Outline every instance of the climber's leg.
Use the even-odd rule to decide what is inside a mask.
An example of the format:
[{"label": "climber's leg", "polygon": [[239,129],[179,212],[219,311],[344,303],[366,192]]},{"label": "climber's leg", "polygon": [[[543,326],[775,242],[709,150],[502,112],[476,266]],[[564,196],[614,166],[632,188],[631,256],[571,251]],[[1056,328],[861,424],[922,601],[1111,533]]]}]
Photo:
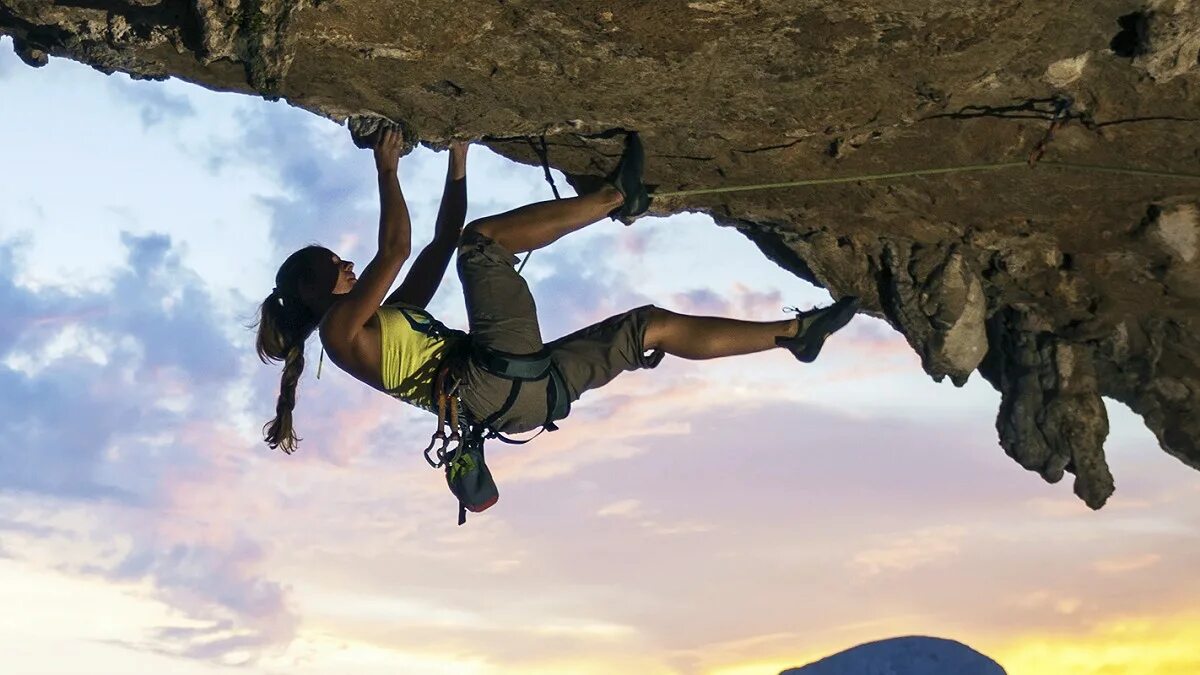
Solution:
[{"label": "climber's leg", "polygon": [[[778,346],[788,348],[799,356],[793,344],[805,344],[814,356],[820,345],[831,332],[848,320],[849,304],[857,309],[857,300],[850,300],[800,314],[796,319],[773,322],[751,322],[724,318],[682,315],[649,304],[609,318],[546,344],[562,375],[570,401],[577,400],[584,392],[603,386],[623,372],[657,366],[665,353],[689,359],[700,360],[764,351]],[[836,322],[830,319],[818,320],[819,317],[837,317]]]},{"label": "climber's leg", "polygon": [[645,331],[644,345],[646,349],[657,349],[669,354],[687,359],[702,360],[759,352],[775,348],[777,337],[795,337],[800,323],[796,319],[770,322],[756,322],[717,317],[685,315],[654,307],[649,317]]},{"label": "climber's leg", "polygon": [[525,206],[500,214],[476,220],[466,227],[493,240],[509,252],[516,254],[541,248],[570,233],[602,219],[625,201],[622,194],[612,186],[605,186],[596,192],[583,196],[566,199],[546,201]]}]

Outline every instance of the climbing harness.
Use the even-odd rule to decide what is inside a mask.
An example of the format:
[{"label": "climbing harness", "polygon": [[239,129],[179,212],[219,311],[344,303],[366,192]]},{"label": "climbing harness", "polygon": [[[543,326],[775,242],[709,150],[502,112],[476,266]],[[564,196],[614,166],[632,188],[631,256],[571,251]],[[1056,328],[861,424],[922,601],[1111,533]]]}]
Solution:
[{"label": "climbing harness", "polygon": [[[444,357],[433,383],[433,399],[437,406],[438,426],[424,452],[425,461],[435,468],[444,468],[448,486],[459,502],[458,525],[464,525],[467,511],[479,513],[498,501],[498,490],[484,460],[484,441],[495,438],[507,444],[521,445],[529,442],[545,431],[557,431],[556,422],[570,414],[570,397],[562,374],[546,348],[532,354],[509,353],[474,343],[469,334],[449,328],[423,310],[400,308],[414,329],[436,337],[454,335],[458,337],[455,350]],[[486,372],[511,381],[511,387],[503,405],[481,421],[471,419],[468,414],[460,414],[459,382],[454,379],[453,366],[468,359]],[[546,381],[546,416],[538,433],[529,439],[517,440],[504,435],[492,426],[513,408],[524,384]],[[542,160],[544,173],[556,200],[562,199],[549,168],[545,137],[542,135],[540,147],[527,139]],[[531,254],[530,250],[517,268],[519,275]]]},{"label": "climbing harness", "polygon": [[[558,429],[554,422],[566,417],[570,411],[570,400],[562,374],[551,358],[549,350],[545,348],[536,353],[525,355],[508,353],[486,347],[472,346],[471,359],[486,372],[511,381],[510,391],[501,407],[482,421],[479,425],[488,429],[509,411],[515,403],[523,384],[546,380],[547,414],[542,426],[542,431],[554,431]],[[533,439],[519,441],[508,438],[496,431],[490,431],[488,438],[495,437],[509,444],[523,444]]]},{"label": "climbing harness", "polygon": [[[528,442],[544,431],[554,431],[558,429],[554,422],[564,418],[570,413],[570,399],[561,373],[546,349],[531,355],[511,354],[472,343],[469,335],[463,334],[463,338],[442,360],[433,383],[433,398],[437,409],[438,425],[422,455],[432,468],[445,468],[447,484],[459,502],[458,525],[465,524],[466,511],[481,512],[498,501],[498,491],[484,460],[484,442],[492,437],[506,443],[520,445]],[[460,364],[468,358],[485,371],[511,381],[510,391],[501,407],[481,421],[473,419],[466,410],[460,411],[459,381],[454,376],[455,366]],[[524,383],[546,381],[547,414],[540,431],[532,438],[517,441],[504,435],[492,426],[512,408]]]}]

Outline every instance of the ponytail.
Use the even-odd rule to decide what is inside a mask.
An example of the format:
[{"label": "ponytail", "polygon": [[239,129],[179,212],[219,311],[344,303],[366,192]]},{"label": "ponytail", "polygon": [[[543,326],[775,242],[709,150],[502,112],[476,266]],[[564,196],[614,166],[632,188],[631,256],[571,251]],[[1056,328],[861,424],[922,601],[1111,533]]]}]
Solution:
[{"label": "ponytail", "polygon": [[297,385],[304,366],[304,346],[302,342],[288,351],[281,379],[280,393],[276,405],[276,417],[264,426],[265,440],[272,449],[279,448],[288,454],[292,453],[301,439],[296,433],[293,424],[293,411],[295,406]]},{"label": "ponytail", "polygon": [[305,364],[304,352],[305,342],[317,325],[315,317],[297,298],[287,299],[275,289],[260,306],[256,347],[259,358],[265,363],[284,362],[280,391],[276,406],[276,416],[263,426],[264,439],[271,449],[279,448],[290,455],[301,438],[297,436],[293,424],[293,412],[296,401],[296,389]]}]

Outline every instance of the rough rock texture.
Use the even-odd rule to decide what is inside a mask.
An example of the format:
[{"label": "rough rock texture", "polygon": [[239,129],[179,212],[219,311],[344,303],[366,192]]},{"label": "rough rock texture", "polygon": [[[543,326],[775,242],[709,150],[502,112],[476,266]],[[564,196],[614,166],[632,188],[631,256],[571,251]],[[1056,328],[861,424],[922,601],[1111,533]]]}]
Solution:
[{"label": "rough rock texture", "polygon": [[53,54],[143,78],[179,77],[206,86],[285,100],[336,120],[364,114],[402,121],[415,138],[438,146],[453,138],[474,138],[519,161],[537,161],[526,136],[546,136],[552,162],[580,185],[609,168],[620,147],[610,130],[640,129],[649,151],[647,178],[661,192],[1021,160],[1040,147],[1046,157],[1042,166],[809,187],[659,198],[654,212],[701,210],[744,232],[775,262],[839,295],[852,294],[906,335],[932,377],[962,384],[976,369],[1003,394],[997,429],[1006,452],[1051,482],[1074,472],[1076,493],[1097,509],[1114,489],[1101,447],[1108,429],[1101,395],[1123,401],[1144,417],[1166,451],[1196,469],[1200,464],[1200,183],[1193,178],[1069,170],[1045,165],[1053,160],[1200,174],[1200,4],[1184,0],[962,0],[748,0],[561,2],[541,0],[0,0],[0,27],[26,63],[37,66]]}]

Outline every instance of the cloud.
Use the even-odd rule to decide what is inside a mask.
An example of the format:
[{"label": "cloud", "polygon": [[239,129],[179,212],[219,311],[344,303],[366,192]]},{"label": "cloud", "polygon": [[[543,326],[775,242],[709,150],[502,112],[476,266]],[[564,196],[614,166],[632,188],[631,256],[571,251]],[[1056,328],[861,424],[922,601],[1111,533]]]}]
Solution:
[{"label": "cloud", "polygon": [[1121,574],[1144,569],[1152,566],[1163,560],[1161,555],[1150,553],[1143,554],[1132,554],[1119,557],[1100,560],[1093,563],[1093,569],[1103,574]]},{"label": "cloud", "polygon": [[870,576],[886,573],[904,572],[940,561],[959,553],[959,542],[967,532],[962,527],[948,526],[921,529],[914,532],[888,537],[880,546],[859,552],[852,558],[851,565],[861,573]]},{"label": "cloud", "polygon": [[[373,165],[367,152],[355,149],[350,143],[348,133],[333,123],[282,103],[262,103],[239,111],[237,122],[241,132],[231,143],[211,146],[206,162],[217,172],[233,164],[248,164],[256,173],[274,178],[280,188],[277,193],[258,196],[270,213],[270,240],[284,255],[315,241],[334,247],[341,238],[373,227],[377,221],[378,211]],[[342,144],[333,142],[335,136]]]},{"label": "cloud", "polygon": [[781,312],[784,303],[781,292],[776,289],[768,291],[757,291],[739,283],[722,293],[710,288],[699,288],[672,296],[671,302],[667,307],[675,311],[693,314],[740,318],[748,320],[784,320],[792,317]]},{"label": "cloud", "polygon": [[175,121],[195,116],[196,112],[187,96],[169,91],[170,82],[135,81],[123,74],[116,74],[108,78],[107,82],[117,97],[137,107],[143,128],[148,129],[167,121]]},{"label": "cloud", "polygon": [[[236,652],[289,640],[296,620],[286,605],[284,589],[258,571],[265,554],[256,542],[238,533],[238,522],[231,518],[214,540],[202,540],[212,532],[203,528],[166,531],[159,522],[159,509],[170,511],[176,497],[170,492],[171,476],[208,473],[217,457],[209,454],[230,414],[226,396],[242,377],[240,363],[247,362],[224,332],[231,319],[220,311],[200,278],[183,266],[167,235],[122,235],[126,263],[113,274],[109,289],[70,294],[50,286],[34,290],[17,284],[17,245],[0,243],[0,411],[0,432],[7,440],[0,448],[0,491],[22,495],[24,509],[41,498],[65,500],[105,514],[106,537],[129,536],[129,553],[110,566],[101,561],[68,564],[69,570],[115,581],[149,581],[156,597],[210,627],[187,631],[165,627],[144,646],[151,650],[224,661]],[[52,534],[27,517],[0,520],[2,530],[44,540]]]},{"label": "cloud", "polygon": [[[903,542],[896,539],[871,540],[862,532],[905,511],[922,514],[958,505],[960,514],[978,513],[978,501],[965,504],[958,481],[946,478],[970,466],[973,447],[935,441],[921,423],[896,421],[889,427],[889,451],[879,465],[863,463],[874,432],[861,423],[814,407],[794,404],[736,406],[721,400],[719,391],[690,382],[671,385],[649,373],[624,375],[565,422],[562,430],[519,448],[489,444],[489,462],[502,494],[500,504],[439,544],[448,552],[472,550],[467,559],[450,555],[435,559],[446,580],[472,574],[490,587],[492,632],[464,626],[442,645],[453,652],[473,643],[496,659],[537,653],[547,658],[601,647],[591,642],[549,650],[530,628],[533,615],[550,624],[592,607],[594,623],[637,626],[641,640],[669,640],[672,653],[688,647],[707,654],[711,641],[727,635],[718,618],[699,615],[688,607],[716,605],[743,619],[738,634],[755,635],[774,626],[805,635],[827,618],[846,624],[862,617],[836,599],[862,592],[845,584],[845,566],[860,538],[876,549],[895,551]],[[429,541],[419,536],[388,561],[381,560],[362,587],[389,587],[416,572]],[[471,601],[441,581],[405,588],[404,598],[458,611],[472,608]],[[417,648],[434,630],[415,623],[401,640],[379,626],[395,649]],[[911,601],[919,589],[880,590],[896,602]],[[812,610],[799,618],[789,611],[791,597],[803,597]],[[1004,491],[971,484],[970,493],[981,499],[998,498]],[[476,560],[512,561],[484,575]],[[962,428],[934,431],[941,440],[963,439]],[[546,592],[537,595],[548,607],[520,594],[532,584]],[[934,446],[934,458],[911,451],[924,444]],[[613,651],[636,649],[634,642],[612,644]],[[687,592],[689,604],[662,602]],[[775,603],[764,599],[763,588],[776,588]],[[617,564],[631,555],[638,557],[636,567]],[[403,484],[392,476],[380,476],[381,484]],[[921,468],[937,463],[938,473]]]},{"label": "cloud", "polygon": [[285,588],[255,571],[264,562],[263,551],[259,545],[242,536],[222,545],[210,545],[142,539],[115,567],[101,573],[109,580],[129,582],[151,579],[160,590],[160,598],[201,626],[167,626],[156,629],[147,641],[129,644],[140,649],[190,658],[232,664],[253,663],[261,649],[289,642],[295,634],[298,619],[287,605]]},{"label": "cloud", "polygon": [[1037,610],[1044,610],[1048,609],[1059,614],[1070,615],[1077,611],[1084,604],[1078,597],[1065,595],[1056,589],[1054,590],[1039,590],[1017,594],[1008,599],[1005,604],[1026,612]]},{"label": "cloud", "polygon": [[596,511],[596,516],[607,517],[613,516],[622,517],[629,517],[634,515],[638,512],[640,504],[639,500],[635,499],[624,499],[604,506]]},{"label": "cloud", "polygon": [[604,506],[597,510],[595,515],[601,517],[614,517],[627,519],[645,529],[659,535],[666,535],[696,533],[707,531],[710,527],[702,523],[681,521],[674,517],[669,517],[664,520],[659,513],[650,514],[644,511],[641,507],[640,501],[636,499],[625,499]]},{"label": "cloud", "polygon": [[617,254],[618,241],[608,237],[589,237],[556,242],[553,248],[536,251],[533,256],[537,266],[536,277],[531,282],[531,290],[536,302],[544,339],[548,341],[609,317],[652,302],[649,298],[636,289],[636,272],[623,269],[611,262]]},{"label": "cloud", "polygon": [[[0,245],[0,363],[39,361],[35,375],[0,365],[0,407],[6,410],[0,429],[8,441],[0,451],[0,458],[9,468],[0,479],[0,486],[80,497],[144,495],[152,480],[136,480],[122,486],[119,471],[114,481],[104,478],[107,468],[141,465],[141,454],[155,445],[138,439],[168,433],[186,415],[168,402],[177,396],[206,398],[231,381],[237,370],[235,352],[219,328],[226,319],[218,314],[201,281],[182,268],[164,236],[124,236],[129,267],[114,276],[110,293],[92,292],[72,296],[52,288],[34,292],[15,283],[15,253],[11,244]],[[73,330],[77,349],[60,354],[46,353],[42,347]],[[87,342],[102,353],[101,362],[80,356]],[[206,406],[187,413],[215,414],[217,409]],[[118,448],[125,459],[112,459]]]}]

